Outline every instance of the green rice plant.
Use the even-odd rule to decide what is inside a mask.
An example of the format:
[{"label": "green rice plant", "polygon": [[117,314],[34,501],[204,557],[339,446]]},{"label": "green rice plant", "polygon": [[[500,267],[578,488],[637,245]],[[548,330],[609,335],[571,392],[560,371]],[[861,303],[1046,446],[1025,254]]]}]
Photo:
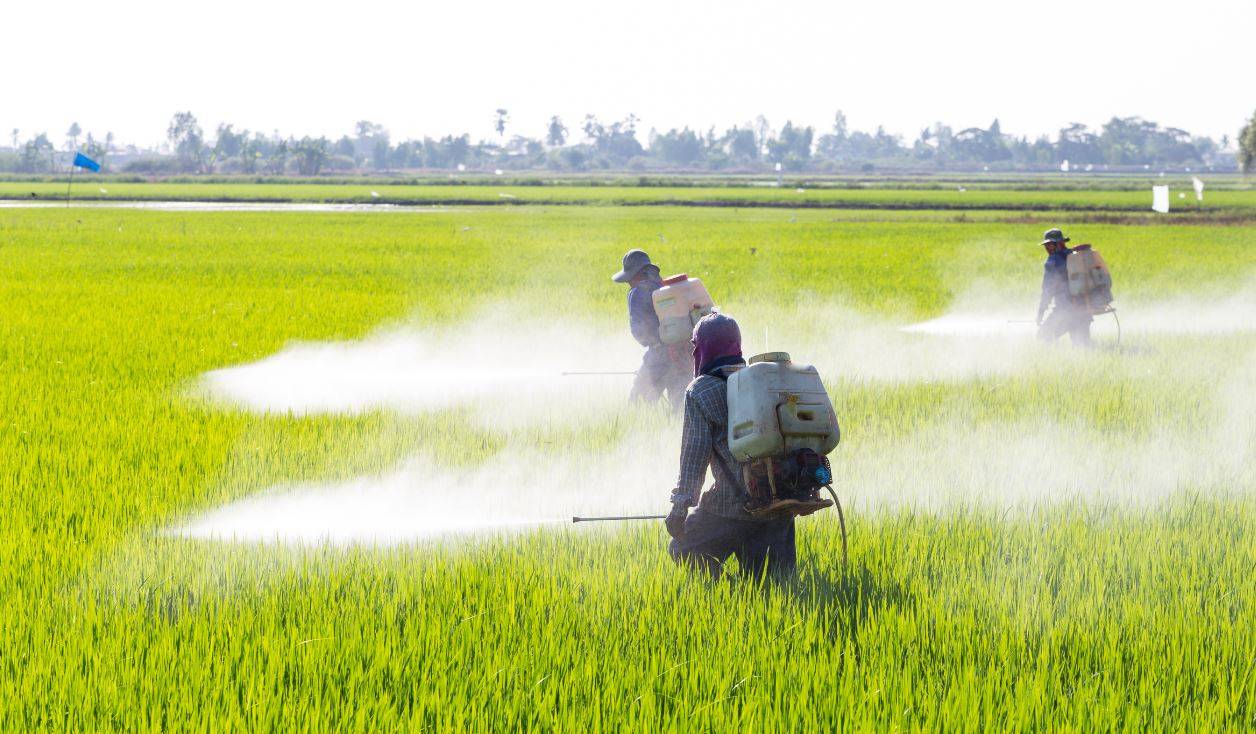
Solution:
[{"label": "green rice plant", "polygon": [[[592,206],[475,208],[427,213],[166,212],[76,208],[0,209],[0,503],[0,730],[312,729],[317,730],[875,730],[900,729],[1247,730],[1256,724],[1256,511],[1250,405],[1252,330],[1137,332],[1093,354],[1033,348],[1025,364],[1006,371],[880,375],[867,364],[899,360],[841,341],[945,314],[976,294],[1033,311],[1041,269],[1041,224],[898,217],[837,221],[826,211]],[[668,269],[700,273],[753,340],[766,325],[784,340],[792,321],[821,324],[836,361],[821,364],[846,433],[836,458],[839,495],[850,504],[850,565],[842,566],[835,518],[823,514],[799,524],[801,575],[791,583],[709,582],[672,565],[658,523],[595,530],[561,525],[520,533],[385,546],[269,545],[192,540],[168,532],[189,516],[293,482],[329,483],[386,473],[417,452],[453,473],[489,464],[520,445],[561,463],[612,449],[626,436],[678,429],[660,412],[626,408],[594,423],[479,426],[456,407],[409,415],[381,409],[346,415],[252,414],[198,398],[190,388],[205,371],[264,359],[294,341],[362,340],[381,327],[428,329],[472,322],[487,309],[622,330],[624,290],[608,281],[625,249],[642,245]],[[1084,223],[1063,214],[1059,226],[1102,249],[1117,278],[1119,304],[1133,312],[1161,303],[1219,303],[1251,286],[1256,227]],[[1080,450],[1103,455],[1098,476],[1026,477]],[[1006,496],[963,495],[992,476],[1008,482]],[[929,336],[894,335],[913,351]],[[517,473],[502,479],[507,491],[532,479]]]},{"label": "green rice plant", "polygon": [[[114,200],[238,202],[296,202],[411,205],[524,204],[747,206],[801,208],[951,210],[1149,212],[1152,200],[1150,185],[1134,190],[1098,188],[1001,188],[957,186],[927,189],[897,188],[819,188],[763,186],[713,187],[538,185],[453,185],[272,183],[260,184],[224,183],[80,183],[71,191],[75,199],[94,201]],[[1188,200],[1173,199],[1176,210],[1249,215],[1256,206],[1256,189],[1230,188],[1207,191],[1203,202],[1196,202],[1189,180],[1178,180],[1175,191],[1188,194]],[[60,182],[0,181],[0,198],[51,201],[64,200],[68,187]]]}]

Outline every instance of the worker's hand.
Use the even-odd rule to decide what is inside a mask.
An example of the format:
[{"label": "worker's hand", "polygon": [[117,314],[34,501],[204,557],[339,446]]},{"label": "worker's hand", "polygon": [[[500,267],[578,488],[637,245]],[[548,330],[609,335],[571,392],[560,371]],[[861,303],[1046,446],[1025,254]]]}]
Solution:
[{"label": "worker's hand", "polygon": [[678,540],[684,537],[685,531],[685,522],[688,515],[688,507],[682,503],[677,503],[672,505],[672,509],[665,519],[665,526],[668,533],[671,537]]}]

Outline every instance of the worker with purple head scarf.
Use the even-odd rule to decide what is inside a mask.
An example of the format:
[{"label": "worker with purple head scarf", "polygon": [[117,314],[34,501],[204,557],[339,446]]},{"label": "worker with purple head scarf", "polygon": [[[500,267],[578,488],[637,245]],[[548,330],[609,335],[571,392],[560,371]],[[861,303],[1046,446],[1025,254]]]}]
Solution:
[{"label": "worker with purple head scarf", "polygon": [[[737,321],[726,315],[714,312],[700,319],[693,332],[695,377],[686,390],[679,476],[671,497],[672,509],[664,522],[671,537],[670,552],[675,560],[698,566],[718,577],[728,556],[735,556],[743,573],[758,578],[766,572],[777,577],[793,574],[796,558],[793,517],[756,518],[744,509],[751,498],[744,482],[741,464],[733,457],[728,441],[727,379],[732,370],[745,364],[741,350],[741,335]],[[701,492],[709,467],[715,480],[710,489]]]}]

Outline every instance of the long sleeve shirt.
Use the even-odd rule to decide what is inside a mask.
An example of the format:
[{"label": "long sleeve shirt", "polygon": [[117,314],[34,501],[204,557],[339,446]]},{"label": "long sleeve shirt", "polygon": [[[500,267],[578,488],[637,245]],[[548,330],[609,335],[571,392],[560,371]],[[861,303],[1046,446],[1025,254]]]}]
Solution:
[{"label": "long sleeve shirt", "polygon": [[[673,503],[681,502],[689,506],[698,505],[701,510],[723,517],[748,518],[743,506],[751,499],[743,481],[741,465],[733,456],[727,440],[727,388],[725,380],[708,373],[695,379],[686,391],[679,474],[672,498]],[[704,493],[700,493],[709,467],[714,477],[714,485]]]},{"label": "long sleeve shirt", "polygon": [[1038,312],[1040,317],[1054,301],[1057,309],[1068,304],[1069,288],[1067,268],[1067,257],[1073,251],[1067,247],[1058,252],[1051,253],[1044,263],[1044,271],[1042,283],[1042,290]]},{"label": "long sleeve shirt", "polygon": [[632,335],[643,347],[650,347],[660,345],[661,341],[659,333],[660,322],[653,304],[653,293],[662,285],[661,280],[655,277],[631,288],[628,293],[628,307],[629,323]]}]

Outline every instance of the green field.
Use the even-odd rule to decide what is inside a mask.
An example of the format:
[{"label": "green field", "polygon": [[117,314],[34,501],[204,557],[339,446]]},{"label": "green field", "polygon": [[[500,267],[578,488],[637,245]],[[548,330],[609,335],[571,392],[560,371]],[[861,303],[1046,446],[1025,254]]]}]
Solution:
[{"label": "green field", "polygon": [[[1101,248],[1114,272],[1127,329],[1118,348],[1105,321],[1094,353],[900,333],[896,327],[968,309],[1020,308],[1031,319],[1041,270],[1041,224],[888,214],[838,220],[823,209],[599,206],[676,199],[918,207],[1146,209],[1151,195],[1141,191],[911,191],[387,186],[385,201],[566,200],[589,206],[470,207],[420,213],[178,212],[82,208],[0,209],[0,504],[0,730],[541,730],[791,731],[920,729],[1246,731],[1256,726],[1256,334],[1246,322],[1256,270],[1256,225],[1087,223],[1084,210],[1062,214],[1056,224]],[[190,387],[207,371],[267,358],[294,341],[368,341],[377,330],[475,329],[488,308],[523,332],[540,322],[574,323],[625,340],[622,289],[607,280],[632,246],[705,279],[751,340],[779,341],[820,367],[844,427],[834,464],[850,525],[850,566],[841,565],[836,518],[823,514],[800,523],[800,576],[793,584],[758,586],[735,577],[715,585],[671,565],[661,524],[598,528],[564,525],[502,536],[469,536],[388,545],[262,544],[189,539],[167,532],[193,516],[294,482],[332,483],[387,474],[415,455],[453,476],[502,465],[500,492],[585,491],[569,470],[589,461],[587,492],[658,498],[641,512],[664,512],[675,455],[635,457],[648,471],[617,463],[621,444],[634,437],[678,434],[679,425],[657,410],[626,406],[568,421],[473,421],[465,404],[408,412],[377,408],[354,414],[260,414],[207,401]],[[367,201],[372,185],[107,184],[110,198]],[[1204,206],[1243,212],[1256,208],[1256,191],[1210,193]],[[54,197],[60,185],[7,182],[0,195]],[[540,343],[536,351],[578,352],[579,346]],[[506,366],[522,355],[506,352],[486,359]]]},{"label": "green field", "polygon": [[[830,182],[798,180],[779,188],[771,185],[703,186],[659,186],[501,185],[469,184],[447,185],[414,185],[380,182],[355,184],[281,183],[260,184],[155,182],[143,183],[101,181],[80,177],[72,190],[75,199],[86,200],[261,202],[325,202],[418,205],[511,204],[665,205],[810,207],[852,209],[909,209],[1132,212],[1150,211],[1152,182],[1170,184],[1174,192],[1186,194],[1186,199],[1173,198],[1174,209],[1247,215],[1256,210],[1256,189],[1243,179],[1221,178],[1206,190],[1203,203],[1196,203],[1189,176],[1171,178],[1122,181],[1121,188],[1095,187],[1078,189],[1073,182],[1037,181],[1026,191],[1024,182],[959,182],[936,188],[912,188],[902,185],[865,187],[851,183],[835,188]],[[65,182],[31,181],[0,181],[0,198],[62,200],[68,191]],[[774,184],[770,178],[759,183]]]}]

